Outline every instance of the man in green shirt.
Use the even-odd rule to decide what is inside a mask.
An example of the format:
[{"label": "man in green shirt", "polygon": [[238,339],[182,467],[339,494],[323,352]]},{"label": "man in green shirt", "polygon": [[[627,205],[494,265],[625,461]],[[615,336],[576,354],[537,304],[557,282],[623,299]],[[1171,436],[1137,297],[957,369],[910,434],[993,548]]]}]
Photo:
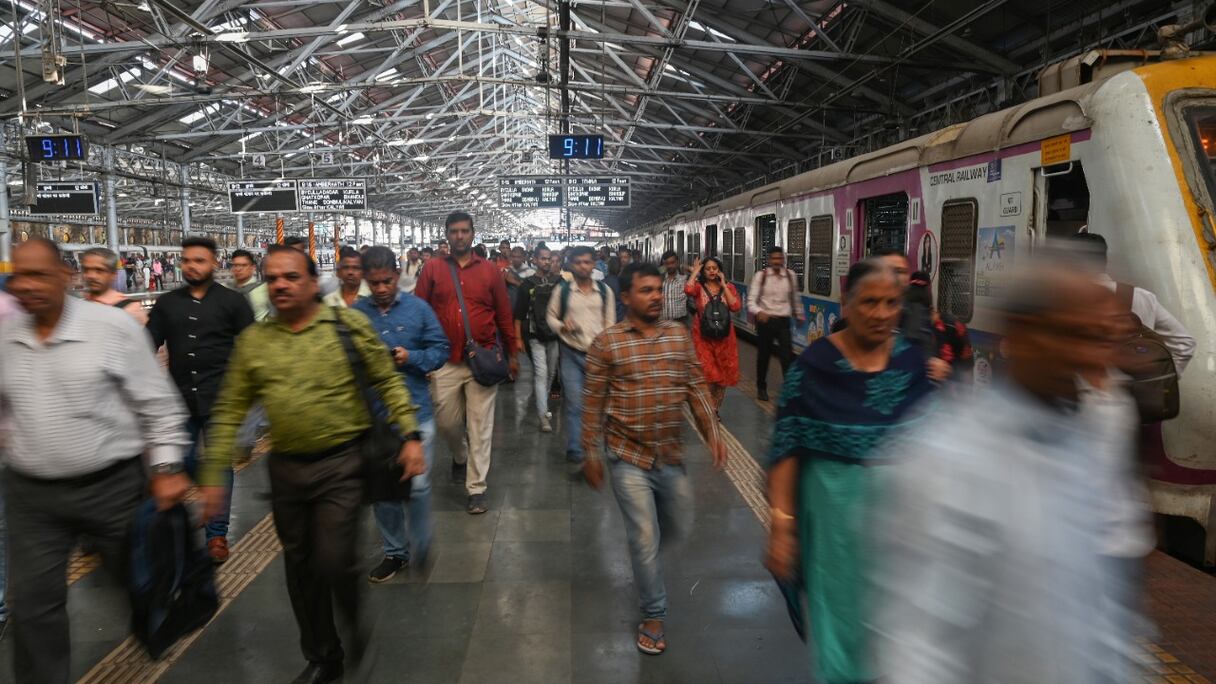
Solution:
[{"label": "man in green shirt", "polygon": [[367,627],[358,619],[361,582],[357,536],[362,523],[365,486],[358,442],[372,424],[334,324],[338,316],[345,323],[390,420],[407,438],[399,456],[408,478],[426,471],[414,408],[387,351],[365,316],[320,305],[316,265],[307,255],[291,248],[274,246],[264,260],[264,274],[277,315],[247,328],[238,338],[217,400],[212,411],[205,461],[199,473],[207,520],[223,504],[225,468],[234,460],[236,434],[252,404],[262,404],[269,418],[273,452],[269,460],[272,506],[276,529],[284,550],[288,590],[308,665],[295,683],[316,684],[341,679],[345,656],[333,617],[335,609],[347,632],[352,665],[366,667]]}]

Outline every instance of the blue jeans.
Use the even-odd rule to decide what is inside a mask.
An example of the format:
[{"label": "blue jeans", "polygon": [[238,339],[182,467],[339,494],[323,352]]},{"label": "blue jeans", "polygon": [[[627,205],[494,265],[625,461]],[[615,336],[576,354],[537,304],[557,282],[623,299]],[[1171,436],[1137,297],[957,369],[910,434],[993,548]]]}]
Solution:
[{"label": "blue jeans", "polygon": [[[210,520],[205,525],[206,540],[218,537],[226,537],[229,529],[230,512],[234,477],[233,471],[230,467],[226,472],[226,495],[223,508]],[[185,458],[186,472],[193,480],[196,476],[198,467],[200,463],[200,442],[206,428],[206,419],[191,417],[187,423],[187,431],[191,441],[190,447]]]},{"label": "blue jeans", "polygon": [[[436,431],[436,424],[433,418],[419,424],[423,444],[427,473],[412,478],[410,498],[407,502],[378,502],[373,505],[374,515],[382,538],[385,557],[410,560],[410,541],[414,541],[416,554],[420,560],[427,556],[432,536],[431,496],[430,473],[433,463],[433,444]],[[409,533],[407,538],[406,521],[407,512],[409,519]]]},{"label": "blue jeans", "polygon": [[586,353],[578,351],[562,343],[560,350],[560,364],[566,436],[566,451],[569,459],[579,461],[583,460],[584,454],[581,442],[583,400],[586,366]]},{"label": "blue jeans", "polygon": [[558,369],[558,341],[544,342],[531,338],[528,342],[533,371],[535,402],[539,416],[545,416],[549,411],[548,402],[554,376]]},{"label": "blue jeans", "polygon": [[635,583],[638,588],[640,609],[644,619],[664,620],[667,613],[667,599],[659,557],[661,543],[675,543],[685,536],[691,525],[694,511],[691,484],[683,465],[669,465],[648,471],[613,457],[609,462],[613,491],[623,516]]},{"label": "blue jeans", "polygon": [[260,404],[255,404],[250,409],[237,433],[236,444],[238,448],[252,449],[256,444],[259,431],[268,425],[268,418],[264,407]]}]

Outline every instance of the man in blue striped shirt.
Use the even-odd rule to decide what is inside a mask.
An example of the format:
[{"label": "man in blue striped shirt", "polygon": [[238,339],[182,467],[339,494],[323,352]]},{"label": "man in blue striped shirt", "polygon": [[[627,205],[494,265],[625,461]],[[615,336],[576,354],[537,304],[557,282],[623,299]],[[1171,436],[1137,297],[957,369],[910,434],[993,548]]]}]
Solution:
[{"label": "man in blue striped shirt", "polygon": [[[377,502],[374,511],[383,542],[385,558],[369,574],[369,582],[380,583],[390,580],[409,562],[411,540],[415,559],[423,563],[427,554],[431,537],[430,470],[433,464],[433,446],[435,427],[428,375],[443,366],[450,354],[450,344],[434,312],[426,302],[411,294],[399,291],[400,263],[389,248],[375,245],[362,255],[362,272],[372,294],[357,301],[352,308],[366,314],[391,354],[418,410],[416,416],[423,441],[427,472],[413,478],[409,502]],[[409,521],[409,535],[406,529],[407,510]]]}]

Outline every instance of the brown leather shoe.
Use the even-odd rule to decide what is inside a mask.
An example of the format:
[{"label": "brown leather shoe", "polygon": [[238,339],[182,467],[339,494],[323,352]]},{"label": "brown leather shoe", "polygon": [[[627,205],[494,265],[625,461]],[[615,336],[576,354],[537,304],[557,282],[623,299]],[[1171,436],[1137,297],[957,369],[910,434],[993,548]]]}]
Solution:
[{"label": "brown leather shoe", "polygon": [[210,539],[207,543],[209,555],[215,564],[222,564],[228,560],[230,553],[226,537],[217,537]]}]

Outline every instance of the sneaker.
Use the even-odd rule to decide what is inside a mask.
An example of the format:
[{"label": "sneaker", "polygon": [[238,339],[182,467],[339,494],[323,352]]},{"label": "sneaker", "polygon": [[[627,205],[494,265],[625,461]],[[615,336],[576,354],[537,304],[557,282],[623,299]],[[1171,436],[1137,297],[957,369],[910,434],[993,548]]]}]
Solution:
[{"label": "sneaker", "polygon": [[757,392],[759,401],[765,402],[769,401],[769,396],[766,389],[760,387]]},{"label": "sneaker", "polygon": [[401,570],[406,567],[408,561],[399,558],[385,557],[380,564],[370,571],[368,577],[369,582],[374,583],[383,583],[392,579]]},{"label": "sneaker", "polygon": [[453,484],[465,484],[467,477],[467,464],[461,464],[453,463],[451,475]]},{"label": "sneaker", "polygon": [[467,507],[467,512],[472,515],[485,514],[488,510],[485,502],[485,498],[484,494],[478,494],[469,496]]},{"label": "sneaker", "polygon": [[208,553],[210,557],[215,564],[222,564],[228,560],[230,553],[226,537],[215,537],[207,541]]},{"label": "sneaker", "polygon": [[572,451],[566,451],[566,458],[567,462],[574,464],[581,464],[584,459],[584,455],[580,453]]},{"label": "sneaker", "polygon": [[551,414],[546,414],[539,417],[540,428],[540,432],[545,433],[551,433],[553,429],[551,422]]}]

